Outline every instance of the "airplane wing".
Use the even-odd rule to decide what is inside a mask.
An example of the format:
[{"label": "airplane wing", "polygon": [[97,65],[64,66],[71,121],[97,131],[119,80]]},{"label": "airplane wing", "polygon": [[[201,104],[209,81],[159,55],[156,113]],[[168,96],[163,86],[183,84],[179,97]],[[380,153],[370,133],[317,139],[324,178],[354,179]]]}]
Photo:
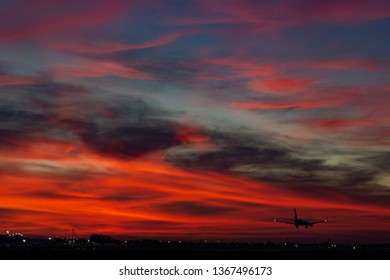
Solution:
[{"label": "airplane wing", "polygon": [[311,224],[315,224],[320,223],[327,222],[327,219],[323,220],[313,221],[310,221]]},{"label": "airplane wing", "polygon": [[295,222],[295,220],[283,219],[278,219],[274,218],[273,221],[278,222],[280,222],[288,224],[294,224]]}]

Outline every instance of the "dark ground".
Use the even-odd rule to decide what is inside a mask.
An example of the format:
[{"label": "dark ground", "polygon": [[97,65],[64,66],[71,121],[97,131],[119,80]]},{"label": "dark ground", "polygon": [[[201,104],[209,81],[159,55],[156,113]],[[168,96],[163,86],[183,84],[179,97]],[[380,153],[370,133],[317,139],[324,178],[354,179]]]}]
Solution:
[{"label": "dark ground", "polygon": [[362,245],[328,244],[330,243],[316,244],[256,243],[242,243],[238,242],[232,243],[172,242],[168,242],[153,240],[143,240],[122,242],[116,241],[112,243],[102,244],[91,242],[69,242],[69,239],[62,239],[61,242],[47,242],[47,240],[30,240],[26,243],[0,243],[0,259],[7,260],[129,260],[133,259],[142,260],[164,259],[171,260],[181,259],[186,260],[202,260],[209,259],[232,260],[238,259],[255,260],[345,260],[351,259],[370,260],[390,259],[390,244]]}]

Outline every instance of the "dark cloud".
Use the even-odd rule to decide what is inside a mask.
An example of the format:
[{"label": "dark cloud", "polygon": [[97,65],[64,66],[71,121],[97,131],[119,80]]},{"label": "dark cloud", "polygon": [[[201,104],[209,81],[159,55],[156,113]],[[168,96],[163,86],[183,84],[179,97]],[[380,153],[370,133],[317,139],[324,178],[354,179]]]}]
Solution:
[{"label": "dark cloud", "polygon": [[[377,183],[377,178],[383,175],[387,165],[388,155],[377,153],[367,155],[363,153],[361,158],[352,164],[347,162],[336,165],[328,165],[327,160],[327,154],[319,154],[315,157],[306,158],[303,152],[289,147],[281,142],[275,141],[272,135],[262,135],[246,132],[237,128],[236,132],[211,131],[203,130],[198,133],[209,136],[212,148],[208,150],[199,150],[193,149],[184,151],[180,150],[171,150],[166,161],[188,170],[211,170],[216,172],[245,177],[263,182],[269,182],[281,187],[290,189],[306,195],[321,197],[328,196],[336,190],[340,193],[361,201],[369,200],[366,195],[371,193],[371,197],[379,202],[389,202],[389,190]],[[385,197],[378,199],[379,194]]]},{"label": "dark cloud", "polygon": [[173,146],[180,144],[180,142],[176,136],[176,128],[175,124],[167,122],[163,123],[153,123],[152,121],[144,126],[127,126],[110,129],[96,129],[88,131],[82,131],[80,135],[83,142],[96,151],[104,155],[134,157],[138,157],[146,154],[152,152],[166,149]]},{"label": "dark cloud", "polygon": [[[202,53],[194,51],[190,52],[186,49],[171,50],[172,45],[169,45],[167,49],[161,49],[157,51],[154,49],[147,49],[126,51],[100,56],[100,59],[105,59],[148,74],[160,81],[177,83],[183,86],[193,86],[206,88],[223,93],[225,98],[230,95],[234,96],[237,91],[243,92],[248,90],[246,84],[248,78],[226,79],[226,75],[237,76],[237,72],[232,68],[225,65],[217,65],[205,60]],[[221,53],[217,54],[217,58],[232,54],[229,50],[228,53]]]},{"label": "dark cloud", "polygon": [[9,149],[16,148],[22,148],[31,144],[36,140],[56,140],[68,142],[72,139],[72,135],[52,121],[58,116],[61,103],[61,94],[79,94],[82,88],[59,84],[50,83],[47,84],[7,86],[0,89],[0,116],[1,120],[0,127],[0,148],[5,148]]},{"label": "dark cloud", "polygon": [[13,110],[8,108],[0,107],[0,116],[1,120],[0,127],[0,149],[7,149],[18,148],[24,144],[28,144],[35,139],[42,137],[47,139],[51,139],[50,133],[53,128],[53,126],[48,123],[43,115],[25,111],[24,112],[22,108]]},{"label": "dark cloud", "polygon": [[211,143],[217,148],[205,151],[194,150],[183,153],[177,153],[173,152],[169,154],[168,161],[184,168],[206,169],[224,173],[247,174],[247,175],[265,177],[260,175],[263,173],[269,173],[273,170],[299,170],[295,176],[300,176],[299,174],[307,175],[321,168],[322,164],[322,159],[302,159],[295,155],[294,150],[282,146],[282,145],[272,142],[272,139],[268,139],[255,134],[235,132],[225,132],[205,131],[199,132],[206,135],[211,138]]},{"label": "dark cloud", "polygon": [[124,222],[120,223],[120,226],[126,229],[131,230],[137,229],[148,230],[167,230],[178,229],[182,228],[184,229],[186,228],[184,223],[178,222],[159,220],[142,220],[140,221],[128,222]]},{"label": "dark cloud", "polygon": [[381,152],[379,153],[375,153],[361,158],[361,161],[369,163],[372,166],[378,169],[378,170],[389,171],[390,167],[390,152]]},{"label": "dark cloud", "polygon": [[153,190],[153,192],[146,192],[142,189],[130,188],[125,191],[120,191],[116,190],[113,192],[99,197],[98,199],[104,201],[108,201],[121,202],[125,203],[128,202],[132,202],[149,201],[157,199],[164,197],[166,197],[166,193],[160,192]]},{"label": "dark cloud", "polygon": [[[326,154],[320,154],[316,157],[305,157],[302,151],[276,140],[272,135],[250,132],[243,128],[227,131],[217,128],[198,128],[197,134],[206,136],[210,149],[194,149],[182,144],[178,132],[183,126],[174,120],[178,115],[161,109],[156,105],[141,99],[123,95],[113,94],[109,96],[90,89],[69,85],[50,82],[45,84],[1,87],[0,92],[1,96],[0,111],[0,149],[12,150],[23,149],[29,145],[33,145],[35,140],[51,140],[69,143],[78,147],[76,152],[67,156],[77,156],[86,148],[103,156],[130,159],[140,157],[158,151],[167,152],[166,161],[180,168],[191,170],[209,170],[236,176],[243,176],[255,180],[271,182],[283,187],[315,195],[324,195],[329,188],[336,189],[351,196],[366,196],[368,190],[384,194],[387,200],[388,191],[378,180],[388,169],[389,153],[363,153],[355,164],[328,165]],[[193,215],[202,215],[232,210],[197,204],[185,206],[180,203],[163,206],[166,211],[179,211],[181,207],[184,212]],[[63,170],[59,167],[43,166],[47,176],[57,174],[76,179],[83,179],[83,172],[75,169]],[[121,201],[131,200],[133,195],[108,195],[101,199]],[[0,172],[14,172],[3,165]],[[177,147],[187,147],[184,149],[174,149]]]},{"label": "dark cloud", "polygon": [[[149,153],[167,149],[181,143],[177,136],[177,132],[179,125],[173,121],[167,120],[164,112],[160,112],[150,107],[145,112],[145,107],[149,107],[146,103],[136,100],[134,104],[132,99],[117,108],[112,108],[116,114],[114,117],[102,117],[96,116],[95,120],[91,117],[88,122],[71,120],[58,120],[77,135],[83,143],[95,151],[103,155],[118,157],[139,157]],[[139,108],[135,105],[141,105]]]},{"label": "dark cloud", "polygon": [[27,144],[35,139],[56,139],[66,142],[76,143],[78,141],[96,152],[106,156],[121,157],[138,157],[156,151],[167,149],[181,143],[176,133],[180,126],[174,121],[170,120],[170,114],[140,99],[129,97],[119,97],[114,95],[107,99],[97,94],[88,93],[88,90],[78,87],[53,83],[36,85],[7,87],[2,89],[2,93],[6,95],[0,107],[0,116],[2,120],[0,127],[0,146],[11,148],[21,144]]},{"label": "dark cloud", "polygon": [[200,166],[201,168],[224,172],[228,171],[233,173],[235,169],[247,165],[255,164],[267,168],[283,168],[298,167],[302,170],[308,172],[317,169],[320,163],[320,160],[301,160],[291,155],[289,150],[278,147],[273,147],[251,146],[243,143],[241,146],[236,144],[223,147],[215,151],[200,153],[195,152],[183,157],[176,158],[176,163],[186,167],[195,167]]},{"label": "dark cloud", "polygon": [[3,218],[6,217],[11,217],[21,215],[55,215],[56,213],[48,211],[43,211],[27,209],[14,208],[4,207],[0,207],[0,213]]},{"label": "dark cloud", "polygon": [[66,194],[56,192],[52,191],[45,191],[43,190],[41,191],[25,192],[24,194],[26,197],[33,198],[55,199],[61,200],[74,199],[84,200],[87,199],[94,199],[93,197],[81,196]]},{"label": "dark cloud", "polygon": [[235,208],[225,207],[203,203],[199,203],[188,201],[177,201],[175,202],[169,203],[158,206],[162,211],[172,213],[179,214],[183,214],[197,216],[219,215],[224,213],[228,213],[236,210]]}]

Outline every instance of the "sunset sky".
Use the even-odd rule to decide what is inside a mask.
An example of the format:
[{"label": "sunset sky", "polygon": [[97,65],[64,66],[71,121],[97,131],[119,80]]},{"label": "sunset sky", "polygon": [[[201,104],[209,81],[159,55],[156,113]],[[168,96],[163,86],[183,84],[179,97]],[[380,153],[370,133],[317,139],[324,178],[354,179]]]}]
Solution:
[{"label": "sunset sky", "polygon": [[[0,4],[0,235],[7,230],[33,236],[69,236],[73,227],[78,237],[88,237],[92,232],[127,238],[242,240],[332,240],[343,242],[390,242],[390,78],[390,1],[346,0],[330,1],[223,1],[195,0],[191,1],[59,0],[2,0]],[[294,206],[301,217],[319,219],[328,218],[330,222],[307,229],[273,222],[273,217],[292,218]]]}]

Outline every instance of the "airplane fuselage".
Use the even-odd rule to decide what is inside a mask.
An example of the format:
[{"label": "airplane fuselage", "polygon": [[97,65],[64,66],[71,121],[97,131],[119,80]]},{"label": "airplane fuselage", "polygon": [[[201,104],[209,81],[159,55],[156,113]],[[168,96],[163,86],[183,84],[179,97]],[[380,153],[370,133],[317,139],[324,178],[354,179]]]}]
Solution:
[{"label": "airplane fuselage", "polygon": [[310,221],[302,219],[299,219],[295,221],[294,225],[297,229],[299,226],[303,226],[307,228],[309,227],[313,227],[313,225]]}]

